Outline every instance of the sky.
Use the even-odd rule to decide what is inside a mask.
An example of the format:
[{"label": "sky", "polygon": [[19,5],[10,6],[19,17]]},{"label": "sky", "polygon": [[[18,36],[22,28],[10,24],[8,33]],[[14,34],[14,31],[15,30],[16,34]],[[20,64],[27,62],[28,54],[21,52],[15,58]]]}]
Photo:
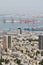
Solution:
[{"label": "sky", "polygon": [[24,14],[43,14],[43,0],[0,0],[0,14],[15,14],[19,13]]}]

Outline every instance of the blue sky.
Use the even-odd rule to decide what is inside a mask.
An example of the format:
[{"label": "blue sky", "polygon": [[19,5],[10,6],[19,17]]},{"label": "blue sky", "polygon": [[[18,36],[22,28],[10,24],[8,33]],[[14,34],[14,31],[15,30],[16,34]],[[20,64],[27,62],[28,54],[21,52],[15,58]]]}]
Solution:
[{"label": "blue sky", "polygon": [[43,0],[0,0],[0,14],[4,14],[9,13],[13,14],[14,13],[20,13],[25,14],[23,13],[32,14],[43,14]]}]

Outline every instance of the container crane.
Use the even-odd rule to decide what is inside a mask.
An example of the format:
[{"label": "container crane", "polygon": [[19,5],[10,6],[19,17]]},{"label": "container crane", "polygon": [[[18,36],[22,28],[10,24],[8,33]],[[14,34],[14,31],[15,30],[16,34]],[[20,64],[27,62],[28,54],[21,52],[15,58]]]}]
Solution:
[{"label": "container crane", "polygon": [[3,19],[3,23],[6,23],[6,20],[4,16]]},{"label": "container crane", "polygon": [[11,23],[14,23],[14,19],[15,18],[11,17]]}]

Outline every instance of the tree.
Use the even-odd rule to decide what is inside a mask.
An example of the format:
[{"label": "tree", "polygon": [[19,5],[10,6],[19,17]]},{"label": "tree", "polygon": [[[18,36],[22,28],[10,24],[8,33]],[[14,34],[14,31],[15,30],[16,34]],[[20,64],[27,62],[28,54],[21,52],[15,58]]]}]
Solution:
[{"label": "tree", "polygon": [[19,65],[21,65],[20,62],[21,64],[21,59],[20,61],[17,57],[14,61],[15,62]]},{"label": "tree", "polygon": [[39,52],[37,49],[36,56],[41,53],[40,52],[40,50]]},{"label": "tree", "polygon": [[7,48],[6,47],[5,52],[7,52]]},{"label": "tree", "polygon": [[43,58],[39,63],[39,65],[43,65]]},{"label": "tree", "polygon": [[10,61],[5,59],[5,64],[8,64],[9,62]]}]

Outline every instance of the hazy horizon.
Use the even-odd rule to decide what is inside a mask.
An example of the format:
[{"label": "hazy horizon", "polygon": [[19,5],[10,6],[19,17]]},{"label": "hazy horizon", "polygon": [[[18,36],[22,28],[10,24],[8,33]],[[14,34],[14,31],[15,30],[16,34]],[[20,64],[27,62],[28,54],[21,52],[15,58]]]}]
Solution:
[{"label": "hazy horizon", "polygon": [[0,14],[19,14],[17,13],[26,14],[43,14],[43,7],[42,9],[43,5],[43,0],[0,0]]}]

